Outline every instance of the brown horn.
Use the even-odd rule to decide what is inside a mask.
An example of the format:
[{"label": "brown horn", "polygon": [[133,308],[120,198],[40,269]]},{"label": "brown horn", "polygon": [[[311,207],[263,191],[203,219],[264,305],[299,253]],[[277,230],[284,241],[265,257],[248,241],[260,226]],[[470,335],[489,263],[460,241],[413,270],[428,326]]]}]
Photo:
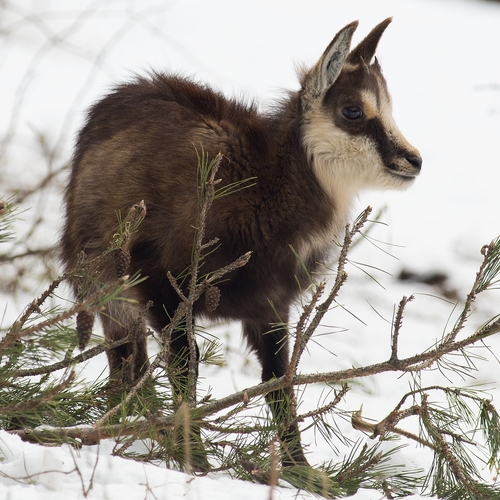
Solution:
[{"label": "brown horn", "polygon": [[358,64],[363,61],[369,65],[375,53],[375,52],[380,39],[383,33],[392,20],[392,17],[390,17],[380,23],[352,50],[347,59],[347,62],[354,64]]}]

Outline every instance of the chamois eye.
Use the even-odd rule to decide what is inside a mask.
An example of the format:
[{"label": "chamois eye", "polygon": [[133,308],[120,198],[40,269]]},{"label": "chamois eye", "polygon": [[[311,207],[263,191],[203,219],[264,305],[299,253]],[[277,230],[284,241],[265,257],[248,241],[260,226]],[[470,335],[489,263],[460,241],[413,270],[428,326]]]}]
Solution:
[{"label": "chamois eye", "polygon": [[363,111],[360,107],[356,106],[348,106],[344,108],[343,107],[342,112],[343,116],[347,119],[353,121],[353,120],[357,120],[363,117]]}]

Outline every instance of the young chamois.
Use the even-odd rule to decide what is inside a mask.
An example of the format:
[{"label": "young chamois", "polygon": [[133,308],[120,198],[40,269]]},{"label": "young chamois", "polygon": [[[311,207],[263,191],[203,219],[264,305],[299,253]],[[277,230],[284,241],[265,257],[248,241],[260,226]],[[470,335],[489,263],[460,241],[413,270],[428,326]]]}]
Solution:
[{"label": "young chamois", "polygon": [[[391,115],[391,100],[381,69],[374,55],[378,43],[391,18],[377,25],[351,52],[350,45],[357,21],[340,30],[313,68],[301,74],[301,88],[266,115],[255,107],[227,98],[214,89],[185,78],[156,73],[119,86],[89,109],[87,120],[78,137],[66,197],[66,216],[62,239],[62,257],[67,271],[77,264],[82,254],[91,259],[108,249],[117,221],[117,213],[127,214],[133,204],[143,199],[147,208],[145,219],[131,240],[129,274],[139,273],[148,278],[127,292],[136,301],[114,300],[100,315],[106,339],[121,339],[137,326],[137,312],[141,304],[153,301],[145,322],[158,332],[165,327],[181,300],[166,276],[168,271],[177,277],[190,266],[196,222],[199,214],[197,155],[202,150],[213,158],[220,152],[224,154],[217,174],[222,186],[252,178],[251,186],[216,200],[206,219],[206,240],[220,239],[216,249],[204,258],[203,273],[209,273],[230,264],[247,251],[253,252],[248,264],[230,273],[219,286],[221,299],[216,310],[209,310],[204,300],[196,302],[194,314],[208,318],[241,320],[245,339],[262,364],[262,381],[285,375],[289,361],[286,327],[275,327],[288,321],[291,305],[309,284],[308,278],[330,254],[335,239],[341,239],[354,197],[364,188],[402,189],[408,187],[420,172],[422,160],[417,149],[409,144],[398,129]],[[281,433],[282,465],[307,464],[296,423],[286,425],[292,390],[281,390],[266,396]],[[134,383],[149,365],[145,339],[141,338],[108,352],[111,379]],[[178,331],[170,341],[171,360],[187,372],[189,350],[185,332]],[[101,281],[115,279],[103,270]]]}]

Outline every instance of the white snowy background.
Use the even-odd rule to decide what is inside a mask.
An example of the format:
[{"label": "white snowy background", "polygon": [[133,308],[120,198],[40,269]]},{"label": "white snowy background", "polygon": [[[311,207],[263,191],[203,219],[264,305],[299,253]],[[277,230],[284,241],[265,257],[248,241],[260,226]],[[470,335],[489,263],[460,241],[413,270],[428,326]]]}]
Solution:
[{"label": "white snowy background", "polygon": [[[115,83],[152,68],[188,74],[219,87],[228,94],[259,100],[264,107],[285,90],[297,88],[295,64],[313,65],[340,27],[355,19],[360,19],[355,44],[380,20],[395,16],[379,45],[378,55],[393,97],[395,118],[407,139],[420,150],[424,160],[422,175],[408,192],[362,193],[353,215],[368,205],[387,208],[375,235],[382,250],[365,242],[353,252],[352,259],[385,271],[372,271],[378,283],[353,267],[339,300],[350,312],[335,308],[325,322],[324,335],[318,337],[301,360],[300,371],[306,373],[359,366],[388,359],[390,352],[390,324],[395,306],[403,295],[416,294],[416,298],[407,308],[401,340],[401,355],[410,355],[431,346],[454,321],[454,304],[437,298],[434,288],[394,279],[402,268],[420,272],[445,272],[451,277],[448,286],[465,298],[481,260],[480,247],[500,234],[500,2],[473,0],[242,0],[115,1],[9,0],[1,2],[0,33],[0,141],[0,194],[14,184],[34,185],[48,171],[35,138],[40,133],[54,152],[53,168],[59,168],[70,156],[74,135],[83,118],[85,109]],[[0,499],[163,499],[270,499],[269,487],[234,480],[223,474],[196,477],[111,456],[112,442],[76,451],[68,447],[46,448],[24,442],[4,432],[0,434]],[[212,328],[226,343],[226,369],[201,368],[202,392],[211,387],[215,398],[255,384],[259,379],[259,365],[243,348],[237,323]],[[408,388],[409,379],[392,373],[356,384],[341,406],[348,412],[363,407],[363,416],[378,421],[388,414]],[[494,355],[500,353],[500,339],[488,340],[491,351],[481,350],[487,361],[478,360],[474,378],[451,377],[448,383],[437,371],[424,372],[422,384],[484,385],[498,408],[500,367]],[[26,220],[42,215],[46,221],[36,229],[34,239],[49,246],[57,241],[60,224],[63,176],[49,194],[30,200]],[[312,464],[341,459],[348,450],[339,442],[335,451],[311,431],[302,435]],[[30,295],[0,295],[0,317],[4,327],[14,320],[26,303],[42,290],[42,284],[34,283]],[[499,312],[500,292],[481,297],[467,328],[472,329]],[[411,443],[394,459],[404,466],[429,465],[430,455]],[[303,411],[321,405],[323,387],[308,387],[301,396]],[[284,485],[273,492],[273,499],[314,498]],[[369,440],[344,421],[336,422],[348,438]],[[382,494],[364,489],[354,496],[357,500],[382,499]],[[487,469],[481,470],[486,481],[494,479]],[[22,223],[15,227],[22,238]],[[412,422],[401,423],[411,429]]]}]

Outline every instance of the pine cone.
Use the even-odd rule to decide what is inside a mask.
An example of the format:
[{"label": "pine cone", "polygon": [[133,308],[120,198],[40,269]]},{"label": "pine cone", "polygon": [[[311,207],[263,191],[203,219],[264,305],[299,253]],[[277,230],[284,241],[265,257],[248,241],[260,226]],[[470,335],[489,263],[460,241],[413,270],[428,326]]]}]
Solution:
[{"label": "pine cone", "polygon": [[221,293],[219,288],[215,286],[211,286],[206,290],[205,295],[205,299],[207,310],[211,312],[215,311],[218,306],[220,301],[220,297]]},{"label": "pine cone", "polygon": [[131,259],[130,253],[122,248],[119,248],[112,253],[114,259],[115,269],[116,274],[117,278],[121,278],[127,274]]},{"label": "pine cone", "polygon": [[89,340],[92,333],[93,326],[94,322],[94,315],[86,311],[80,311],[76,317],[76,327],[78,344],[79,350],[83,351],[87,345]]}]

